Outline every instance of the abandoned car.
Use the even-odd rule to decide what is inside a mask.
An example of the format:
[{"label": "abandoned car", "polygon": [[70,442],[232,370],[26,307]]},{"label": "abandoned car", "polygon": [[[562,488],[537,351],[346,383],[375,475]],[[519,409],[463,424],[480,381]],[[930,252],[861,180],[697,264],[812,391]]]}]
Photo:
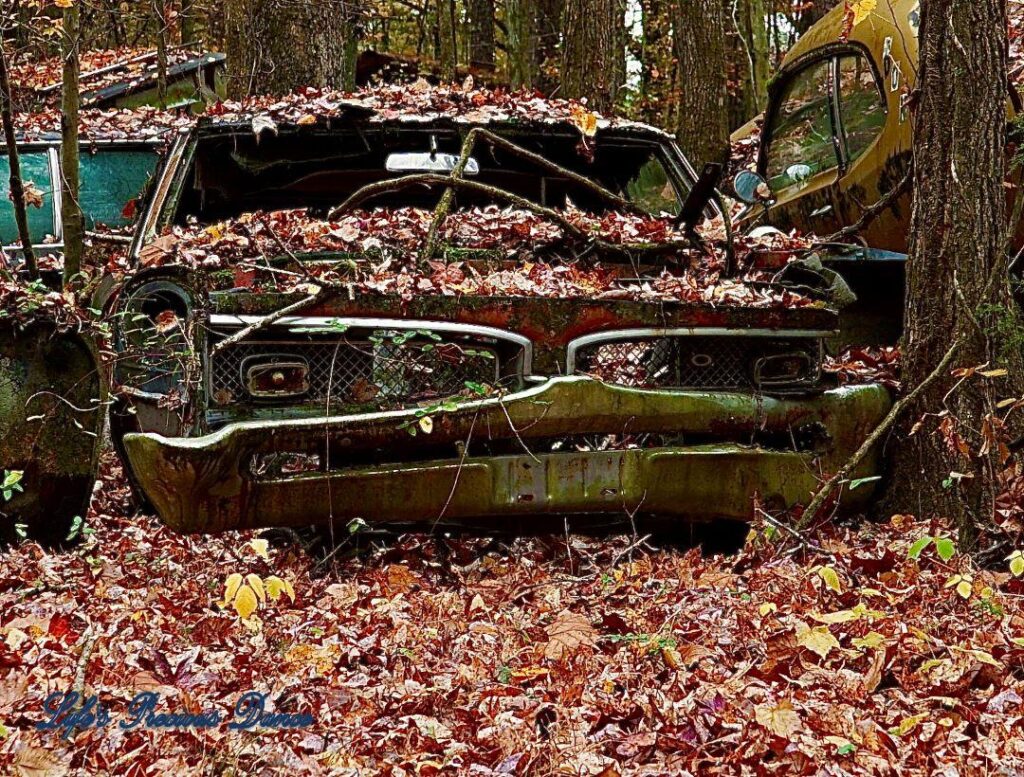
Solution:
[{"label": "abandoned car", "polygon": [[[264,111],[224,110],[177,138],[151,190],[130,255],[137,269],[107,305],[116,323],[114,436],[135,485],[170,527],[189,532],[332,522],[467,524],[566,515],[749,519],[754,499],[767,510],[805,503],[825,473],[835,472],[890,408],[890,394],[880,385],[839,386],[822,369],[824,342],[837,328],[837,314],[822,301],[776,285],[748,268],[749,282],[727,277],[729,261],[694,233],[693,225],[714,212],[708,178],[695,175],[671,137],[643,125],[601,119],[572,103],[513,100],[473,92],[404,90],[405,102],[311,94]],[[871,485],[844,494],[849,505],[864,502]],[[855,477],[874,475],[878,459],[869,455]]]},{"label": "abandoned car", "polygon": [[[132,109],[144,106],[163,107],[167,109],[189,108],[200,112],[206,105],[216,103],[225,93],[224,75],[226,58],[223,53],[196,51],[188,44],[170,48],[167,53],[166,92],[161,98],[159,87],[158,51],[151,49],[117,49],[84,51],[81,55],[80,98],[82,108],[109,109]],[[60,107],[63,61],[58,57],[40,60],[25,59],[12,61],[10,75],[15,111],[34,112]]]},{"label": "abandoned car", "polygon": [[[876,288],[902,286],[902,256],[907,250],[912,205],[909,178],[913,136],[910,103],[917,79],[920,0],[895,0],[875,5],[863,16],[852,16],[847,5],[840,4],[809,29],[788,52],[770,86],[766,111],[733,134],[734,149],[742,149],[757,138],[755,169],[769,183],[770,195],[748,211],[743,223],[768,223],[787,231],[796,229],[805,234],[828,236],[857,224],[857,240],[875,250],[869,256]],[[1008,116],[1020,113],[1021,101],[1015,82],[1024,71],[1016,67],[1008,85]],[[1016,246],[1024,245],[1024,225],[1017,225]],[[1011,3],[1007,13],[1020,17],[1024,7]],[[861,224],[862,217],[881,201],[884,206]],[[1020,51],[1011,51],[1011,56],[1019,59]]]}]

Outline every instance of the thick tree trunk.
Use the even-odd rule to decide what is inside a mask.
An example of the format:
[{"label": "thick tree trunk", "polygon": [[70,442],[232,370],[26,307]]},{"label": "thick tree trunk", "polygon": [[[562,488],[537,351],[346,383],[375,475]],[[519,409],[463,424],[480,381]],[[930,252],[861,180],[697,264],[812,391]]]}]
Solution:
[{"label": "thick tree trunk", "polygon": [[355,77],[355,42],[358,32],[359,0],[225,0],[226,32],[226,52],[230,69],[229,94],[235,99],[251,94],[283,94],[304,86],[353,89]]},{"label": "thick tree trunk", "polygon": [[566,0],[563,21],[562,89],[560,96],[585,99],[593,110],[606,113],[613,111],[619,90],[625,80],[625,8],[622,0]]},{"label": "thick tree trunk", "polygon": [[505,20],[508,56],[508,79],[513,88],[532,88],[536,85],[537,71],[536,64],[538,39],[537,38],[538,7],[537,0],[505,0]]},{"label": "thick tree trunk", "polygon": [[908,274],[902,375],[905,386],[913,387],[934,369],[952,342],[959,338],[962,344],[953,365],[1003,367],[1010,372],[1003,378],[943,378],[922,394],[907,416],[906,427],[922,419],[925,424],[914,434],[895,440],[888,508],[955,519],[963,546],[972,548],[993,524],[996,475],[1001,465],[994,450],[985,454],[984,430],[999,398],[1020,396],[1024,386],[1020,337],[992,336],[997,326],[1003,333],[1020,325],[1009,287],[1005,215],[1006,49],[1005,3],[1000,0],[923,0],[921,7],[919,101],[914,119],[914,201]]},{"label": "thick tree trunk", "polygon": [[495,15],[494,0],[468,0],[469,26],[469,56],[471,68],[492,73],[495,67]]},{"label": "thick tree trunk", "polygon": [[61,126],[62,130],[61,161],[61,214],[64,250],[64,263],[63,280],[65,288],[77,285],[80,279],[84,246],[84,221],[79,199],[79,113],[80,97],[79,93],[80,55],[80,3],[75,3],[64,10],[63,19],[64,29],[62,39],[63,72]]},{"label": "thick tree trunk", "polygon": [[443,82],[450,83],[456,80],[458,62],[455,11],[455,0],[437,0],[436,5],[438,17],[440,74]]},{"label": "thick tree trunk", "polygon": [[32,238],[29,228],[24,183],[22,177],[13,116],[10,80],[6,52],[0,40],[0,118],[2,122],[10,173],[9,189],[22,248],[25,266],[30,278],[34,280],[39,277],[38,269],[32,245]]},{"label": "thick tree trunk", "polygon": [[677,132],[680,143],[695,164],[700,165],[709,162],[724,162],[728,156],[728,129],[724,13],[724,0],[674,0],[674,46],[679,66],[679,117]]}]

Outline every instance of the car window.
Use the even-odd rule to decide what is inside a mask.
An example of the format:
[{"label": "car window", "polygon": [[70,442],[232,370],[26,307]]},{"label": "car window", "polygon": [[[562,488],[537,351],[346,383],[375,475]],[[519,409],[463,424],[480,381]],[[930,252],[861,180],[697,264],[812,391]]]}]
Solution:
[{"label": "car window", "polygon": [[113,227],[127,226],[133,222],[132,209],[125,210],[127,206],[143,192],[157,165],[158,155],[151,150],[104,149],[91,153],[83,151],[80,160],[80,200],[85,217],[86,229],[95,229],[98,224]]},{"label": "car window", "polygon": [[770,131],[770,143],[767,154],[767,168],[769,184],[775,192],[805,180],[816,174],[837,166],[830,109],[831,73],[830,61],[826,60],[813,65],[794,76],[786,86]]},{"label": "car window", "polygon": [[659,158],[654,156],[638,169],[633,177],[626,185],[626,197],[651,215],[667,214],[678,215],[681,205],[674,185],[664,165]]},{"label": "car window", "polygon": [[886,120],[886,109],[873,70],[867,60],[862,55],[844,55],[839,60],[840,111],[848,164],[863,155],[884,127]]},{"label": "car window", "polygon": [[[22,177],[28,191],[36,190],[42,203],[30,204],[27,208],[29,230],[34,243],[41,244],[54,233],[54,211],[53,192],[48,155],[46,151],[21,153],[20,157]],[[20,243],[13,203],[10,198],[10,168],[7,155],[0,155],[0,245],[11,246]],[[37,199],[34,195],[29,199]]]}]

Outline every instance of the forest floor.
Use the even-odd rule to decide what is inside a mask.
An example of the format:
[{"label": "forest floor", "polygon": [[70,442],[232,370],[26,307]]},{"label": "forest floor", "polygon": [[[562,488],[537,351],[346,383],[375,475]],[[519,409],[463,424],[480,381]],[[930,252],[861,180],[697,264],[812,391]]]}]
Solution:
[{"label": "forest floor", "polygon": [[[150,516],[131,514],[127,489],[117,467],[107,466],[82,542],[61,553],[27,542],[0,555],[0,773],[29,775],[288,774],[848,774],[1011,774],[1024,769],[1024,585],[1009,572],[980,571],[948,544],[945,527],[903,517],[853,528],[829,527],[804,544],[757,528],[739,553],[722,557],[626,535],[600,538],[561,535],[527,539],[435,539],[422,534],[374,540],[361,535],[327,561],[296,543],[266,542],[253,533],[191,538],[171,533]],[[96,696],[111,718],[108,725],[37,731],[48,695],[70,690]],[[229,730],[235,705],[248,690],[266,694],[266,711],[310,715],[313,723],[297,729]],[[147,713],[128,704],[141,692],[156,693],[155,715],[217,711],[222,722],[209,728],[122,727]],[[272,594],[246,622],[237,613],[239,591],[222,607],[226,581],[231,574],[252,575],[240,588]]]}]

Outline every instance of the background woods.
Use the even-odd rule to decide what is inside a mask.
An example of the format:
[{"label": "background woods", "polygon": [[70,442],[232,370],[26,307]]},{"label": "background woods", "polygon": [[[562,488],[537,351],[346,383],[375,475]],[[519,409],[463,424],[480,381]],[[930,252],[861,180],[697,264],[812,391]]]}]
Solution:
[{"label": "background woods", "polygon": [[[724,155],[725,135],[758,113],[764,106],[766,84],[785,51],[831,4],[790,0],[407,0],[399,3],[382,0],[162,0],[144,3],[80,0],[82,51],[125,48],[170,51],[187,44],[230,55],[229,94],[284,93],[297,84],[348,88],[377,79],[423,75],[439,80],[463,79],[470,73],[481,83],[533,88],[548,96],[584,96],[596,110],[616,110],[679,133],[696,158]],[[61,5],[34,0],[11,0],[4,4],[4,37],[9,57],[39,57],[59,54]]]}]

